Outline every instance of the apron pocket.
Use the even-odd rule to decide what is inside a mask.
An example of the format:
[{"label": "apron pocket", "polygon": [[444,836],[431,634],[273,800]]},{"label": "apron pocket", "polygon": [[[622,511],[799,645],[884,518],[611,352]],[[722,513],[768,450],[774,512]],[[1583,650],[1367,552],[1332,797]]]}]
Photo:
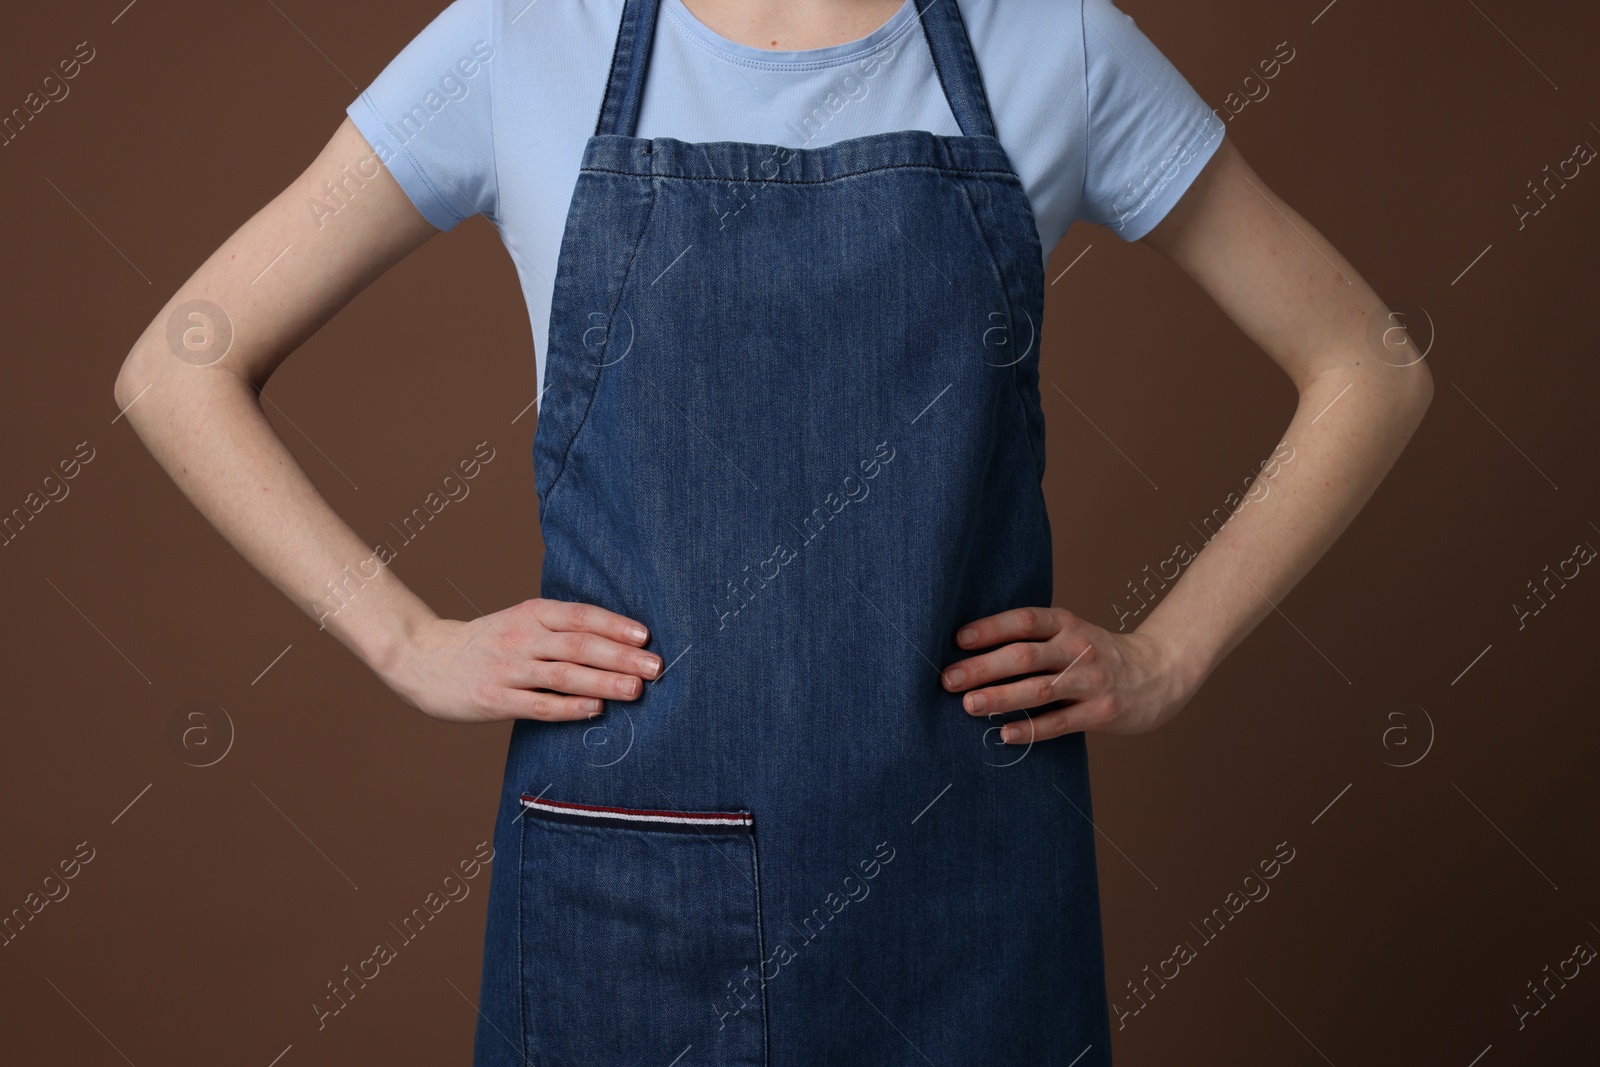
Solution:
[{"label": "apron pocket", "polygon": [[682,1062],[711,1067],[764,1067],[766,1060],[758,872],[753,815],[747,811],[683,812],[568,803],[523,796],[520,940],[528,1057],[540,1067],[615,1067],[622,1064],[670,1064],[692,1048]]}]

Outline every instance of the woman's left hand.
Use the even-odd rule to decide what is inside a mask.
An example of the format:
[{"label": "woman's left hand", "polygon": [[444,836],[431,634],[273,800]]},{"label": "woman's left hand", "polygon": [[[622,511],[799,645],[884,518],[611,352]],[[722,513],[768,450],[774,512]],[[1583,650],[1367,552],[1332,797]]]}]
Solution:
[{"label": "woman's left hand", "polygon": [[958,630],[957,644],[964,649],[993,649],[955,662],[941,672],[947,690],[966,693],[962,706],[974,717],[1033,708],[1030,718],[1017,720],[999,731],[1003,742],[1032,742],[1084,730],[1136,735],[1152,731],[1176,715],[1190,700],[1199,682],[1190,682],[1171,645],[1146,632],[1112,633],[1059,607],[1031,607],[1010,610],[971,622]]}]

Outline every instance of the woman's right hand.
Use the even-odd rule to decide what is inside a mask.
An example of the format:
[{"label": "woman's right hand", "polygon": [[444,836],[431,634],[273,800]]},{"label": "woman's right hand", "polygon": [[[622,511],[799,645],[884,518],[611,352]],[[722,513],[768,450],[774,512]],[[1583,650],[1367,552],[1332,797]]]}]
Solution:
[{"label": "woman's right hand", "polygon": [[661,658],[640,648],[649,640],[646,628],[631,619],[590,604],[535,598],[470,621],[435,619],[421,625],[382,675],[385,682],[408,703],[432,717],[449,722],[476,723],[521,718],[555,721],[590,718],[602,711],[602,700],[633,700],[643,691],[644,680],[657,678],[663,670]]}]

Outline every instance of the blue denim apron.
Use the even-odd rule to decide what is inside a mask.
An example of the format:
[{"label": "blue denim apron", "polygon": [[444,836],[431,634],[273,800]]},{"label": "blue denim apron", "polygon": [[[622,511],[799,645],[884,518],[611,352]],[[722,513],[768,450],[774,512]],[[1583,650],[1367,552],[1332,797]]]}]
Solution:
[{"label": "blue denim apron", "polygon": [[475,1064],[551,1067],[821,1067],[825,1065],[1107,1065],[1111,1060],[1085,738],[1081,732],[1028,746],[999,744],[996,720],[970,716],[941,684],[941,668],[967,655],[953,640],[960,624],[1010,608],[1052,602],[1052,572],[1036,350],[1043,305],[1042,253],[1029,201],[997,134],[955,0],[915,0],[960,136],[898,130],[811,148],[634,137],[659,0],[626,0],[597,131],[585,147],[558,258],[543,396],[533,445],[544,548],[541,596],[600,605],[645,623],[667,668],[634,702],[613,701],[592,721],[514,723],[496,832]]}]

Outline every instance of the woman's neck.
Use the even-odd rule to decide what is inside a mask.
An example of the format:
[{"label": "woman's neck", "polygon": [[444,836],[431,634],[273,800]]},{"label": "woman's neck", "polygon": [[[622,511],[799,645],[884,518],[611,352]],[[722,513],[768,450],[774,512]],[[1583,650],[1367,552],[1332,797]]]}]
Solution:
[{"label": "woman's neck", "polygon": [[752,47],[773,50],[806,50],[847,43],[867,36],[887,22],[902,5],[903,0],[684,0],[684,4],[702,24],[729,40]]}]

